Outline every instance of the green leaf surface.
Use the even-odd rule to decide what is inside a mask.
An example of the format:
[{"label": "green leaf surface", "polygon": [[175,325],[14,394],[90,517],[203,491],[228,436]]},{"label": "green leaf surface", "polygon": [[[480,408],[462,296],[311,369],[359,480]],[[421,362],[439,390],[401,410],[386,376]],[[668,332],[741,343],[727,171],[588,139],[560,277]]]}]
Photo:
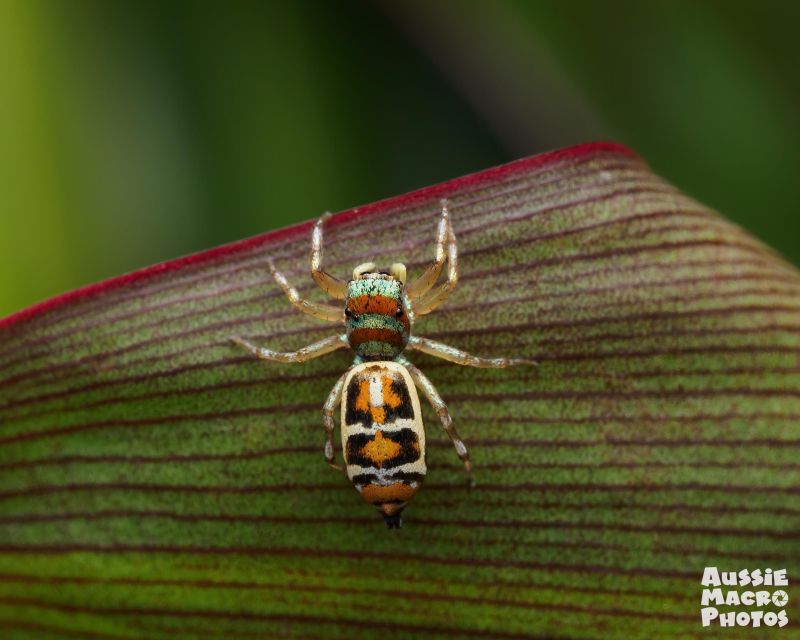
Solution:
[{"label": "green leaf surface", "polygon": [[[467,491],[459,461],[427,406],[429,481],[406,510],[404,529],[389,532],[343,476],[325,466],[320,408],[329,390],[351,361],[344,351],[296,366],[254,361],[229,344],[230,335],[245,335],[270,348],[292,350],[339,330],[294,311],[268,273],[268,257],[311,299],[322,301],[307,272],[311,222],[155,267],[66,295],[0,322],[0,630],[12,638],[396,637],[401,638],[708,638],[699,622],[700,579],[704,566],[787,568],[790,577],[800,575],[800,276],[771,250],[652,174],[643,161],[619,146],[598,143],[538,156],[334,216],[326,230],[326,267],[342,278],[362,261],[405,262],[415,274],[432,258],[439,198],[448,197],[460,249],[460,285],[442,309],[417,321],[415,332],[482,355],[536,357],[540,367],[477,371],[409,353],[440,390],[471,452],[479,486]],[[763,629],[733,628],[724,637],[762,637]]]}]

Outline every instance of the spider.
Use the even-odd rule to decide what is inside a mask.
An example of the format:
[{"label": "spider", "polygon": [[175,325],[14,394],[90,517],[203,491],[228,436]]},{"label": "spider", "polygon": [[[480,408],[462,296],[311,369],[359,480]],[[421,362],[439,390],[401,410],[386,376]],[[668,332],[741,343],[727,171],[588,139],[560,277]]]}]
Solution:
[{"label": "spider", "polygon": [[[464,466],[471,487],[474,483],[468,450],[458,434],[446,405],[430,380],[404,356],[404,351],[419,351],[461,365],[486,368],[503,368],[515,365],[536,365],[534,360],[509,358],[482,358],[439,342],[412,334],[411,328],[416,317],[428,314],[445,302],[458,283],[457,245],[448,211],[447,201],[443,199],[436,240],[434,260],[418,278],[407,284],[407,269],[403,263],[392,264],[388,270],[379,270],[373,262],[357,265],[349,282],[338,279],[322,269],[323,227],[330,214],[323,215],[316,223],[312,234],[311,277],[331,298],[344,301],[344,306],[318,303],[303,299],[282,273],[269,261],[271,274],[295,308],[320,320],[344,324],[345,332],[324,339],[292,352],[280,352],[257,346],[242,337],[231,337],[232,341],[259,359],[285,363],[301,363],[347,347],[355,352],[353,364],[337,381],[323,406],[323,423],[326,435],[324,458],[332,468],[345,472],[364,500],[378,508],[389,528],[400,528],[403,509],[420,488],[427,471],[425,460],[425,435],[417,388],[422,392],[434,409]],[[341,437],[345,467],[336,463],[333,443],[335,410],[341,404]],[[446,279],[437,285],[446,263]]]}]

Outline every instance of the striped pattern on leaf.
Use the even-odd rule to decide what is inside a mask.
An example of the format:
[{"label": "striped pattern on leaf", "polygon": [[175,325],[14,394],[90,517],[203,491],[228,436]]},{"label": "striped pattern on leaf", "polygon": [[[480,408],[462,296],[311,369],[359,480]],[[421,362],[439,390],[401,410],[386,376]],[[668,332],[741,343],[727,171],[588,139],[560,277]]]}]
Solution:
[{"label": "striped pattern on leaf", "polygon": [[[338,331],[293,310],[269,275],[268,257],[311,299],[323,300],[307,273],[311,223],[236,243],[68,294],[0,322],[0,630],[12,638],[351,638],[356,628],[360,637],[435,638],[682,638],[699,636],[700,577],[706,564],[728,569],[771,566],[800,577],[800,278],[795,270],[750,236],[652,174],[642,161],[621,147],[599,143],[535,157],[334,216],[326,230],[326,268],[343,278],[362,261],[406,262],[413,278],[432,257],[439,198],[448,197],[460,249],[461,281],[446,306],[415,324],[415,332],[485,356],[536,357],[539,369],[474,370],[408,354],[439,388],[472,454],[478,486],[467,491],[460,463],[427,406],[428,481],[407,512],[403,530],[389,532],[343,477],[325,466],[320,408],[330,388],[351,360],[343,351],[297,367],[253,361],[227,342],[235,333],[285,351]],[[758,630],[726,629],[726,637],[754,637]]]}]

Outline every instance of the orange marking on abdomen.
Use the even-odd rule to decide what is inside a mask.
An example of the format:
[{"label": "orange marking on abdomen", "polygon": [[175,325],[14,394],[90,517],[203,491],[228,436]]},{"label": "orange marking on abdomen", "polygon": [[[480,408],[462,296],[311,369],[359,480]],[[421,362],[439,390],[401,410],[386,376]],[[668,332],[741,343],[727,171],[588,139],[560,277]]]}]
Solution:
[{"label": "orange marking on abdomen", "polygon": [[365,412],[370,409],[370,382],[369,378],[363,378],[358,381],[358,391],[355,403],[355,407],[358,411]]},{"label": "orange marking on abdomen", "polygon": [[384,438],[382,432],[378,431],[373,440],[362,447],[360,453],[375,464],[376,467],[382,468],[383,463],[397,457],[402,449],[402,445],[388,438]]},{"label": "orange marking on abdomen", "polygon": [[396,408],[401,404],[402,400],[392,387],[393,379],[394,378],[384,375],[381,380],[382,384],[382,393],[384,404],[392,408]]},{"label": "orange marking on abdomen", "polygon": [[419,487],[413,488],[407,484],[399,482],[386,486],[380,486],[371,484],[363,486],[361,493],[362,498],[367,502],[373,504],[378,504],[395,501],[407,502],[415,495]]}]

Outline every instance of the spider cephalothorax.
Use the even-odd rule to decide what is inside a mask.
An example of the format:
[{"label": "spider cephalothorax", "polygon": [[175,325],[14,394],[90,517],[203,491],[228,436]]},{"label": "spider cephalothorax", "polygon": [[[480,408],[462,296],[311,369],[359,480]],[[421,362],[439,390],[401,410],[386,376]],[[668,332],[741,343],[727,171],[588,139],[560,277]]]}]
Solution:
[{"label": "spider cephalothorax", "polygon": [[405,292],[405,266],[394,264],[389,272],[378,272],[372,263],[359,266],[354,270],[353,279],[347,283],[347,291],[345,299],[345,321],[348,343],[357,355],[366,360],[395,359],[407,345],[411,332],[411,318],[409,314],[410,305]]},{"label": "spider cephalothorax", "polygon": [[[472,483],[471,466],[467,449],[456,431],[446,405],[429,379],[403,355],[404,349],[420,351],[458,364],[476,367],[499,368],[521,364],[536,364],[531,360],[503,358],[481,358],[441,343],[411,334],[414,318],[431,312],[446,300],[458,282],[457,245],[444,201],[437,236],[435,260],[415,281],[406,284],[406,267],[398,262],[383,272],[370,262],[355,267],[351,281],[338,280],[322,269],[322,231],[327,214],[317,222],[312,237],[311,275],[317,284],[333,298],[344,301],[344,307],[317,303],[303,299],[270,261],[272,274],[293,305],[305,313],[330,322],[344,322],[345,333],[333,336],[293,352],[279,352],[259,347],[237,336],[231,339],[258,358],[281,362],[303,362],[341,348],[350,347],[356,354],[353,364],[337,381],[323,406],[323,421],[326,433],[324,453],[328,465],[346,472],[364,500],[379,509],[389,529],[400,527],[402,509],[420,488],[426,474],[425,435],[416,387],[420,389],[434,408]],[[335,408],[341,403],[342,445],[346,467],[336,465],[333,441]],[[448,266],[446,280],[436,286],[446,262]]]}]

